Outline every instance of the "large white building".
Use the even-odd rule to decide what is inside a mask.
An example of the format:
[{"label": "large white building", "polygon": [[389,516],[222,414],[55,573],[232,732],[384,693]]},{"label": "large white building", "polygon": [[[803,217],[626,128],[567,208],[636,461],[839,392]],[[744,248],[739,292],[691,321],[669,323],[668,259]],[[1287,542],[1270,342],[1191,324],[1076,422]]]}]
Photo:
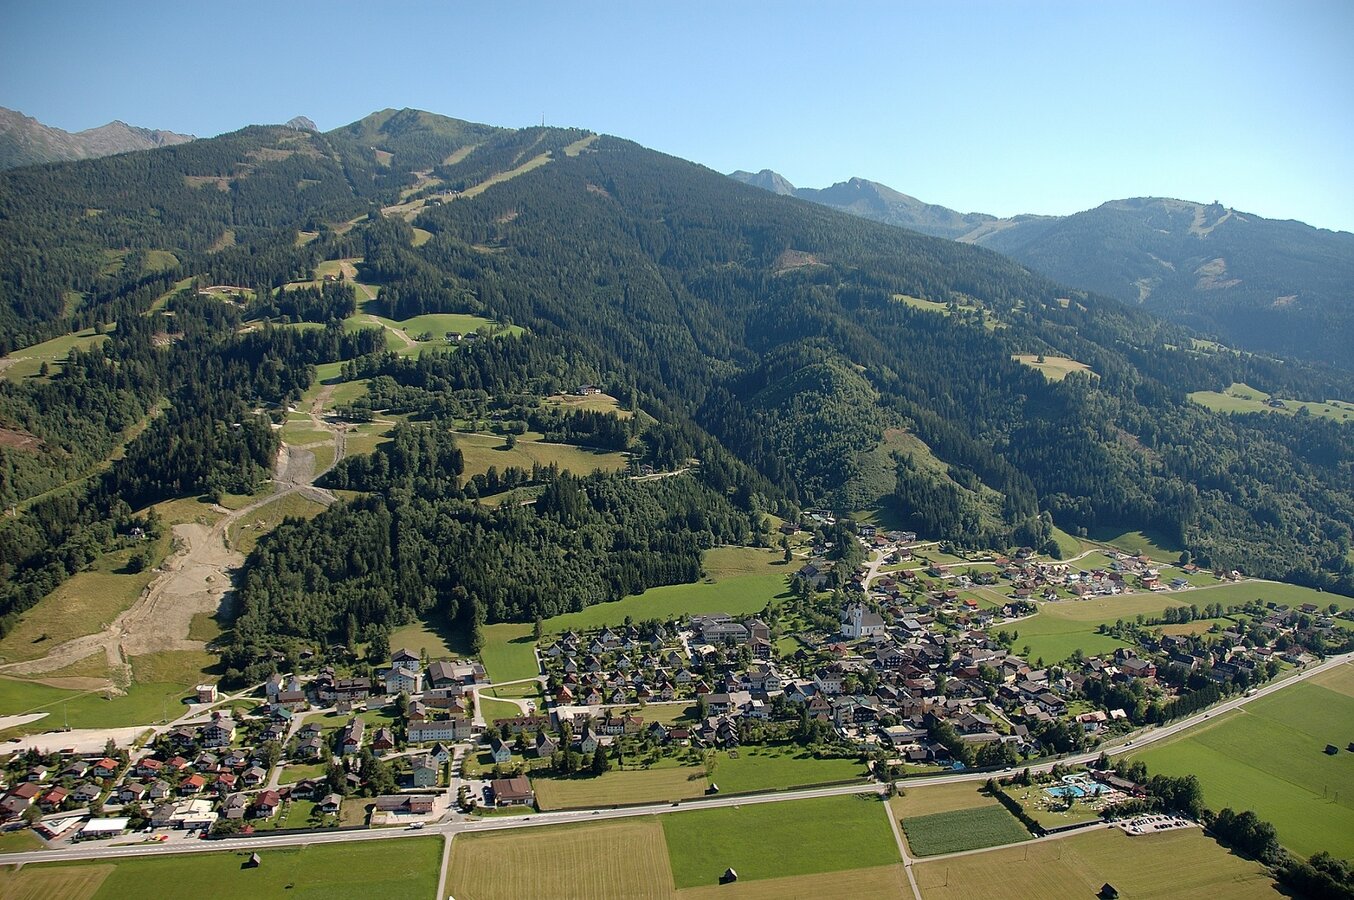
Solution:
[{"label": "large white building", "polygon": [[851,604],[844,609],[841,616],[841,633],[845,638],[854,639],[883,635],[886,629],[885,623],[882,617],[861,604]]}]

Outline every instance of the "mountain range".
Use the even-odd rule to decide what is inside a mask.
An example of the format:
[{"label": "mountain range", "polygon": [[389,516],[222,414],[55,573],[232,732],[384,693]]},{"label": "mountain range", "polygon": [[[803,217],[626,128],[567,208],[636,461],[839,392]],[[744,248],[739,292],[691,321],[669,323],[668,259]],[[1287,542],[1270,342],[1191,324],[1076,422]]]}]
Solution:
[{"label": "mountain range", "polygon": [[102,157],[124,152],[176,145],[194,140],[194,136],[133,126],[116,120],[102,126],[73,133],[44,124],[15,110],[0,107],[0,170],[35,164]]},{"label": "mountain range", "polygon": [[824,189],[796,188],[779,174],[765,169],[759,173],[735,172],[730,177],[779,194],[794,196],[877,221],[996,250],[1060,282],[1138,305],[1245,350],[1323,361],[1349,369],[1354,364],[1354,234],[1317,229],[1299,222],[1268,219],[1222,206],[1164,198],[1138,198],[1109,201],[1096,208],[1067,216],[1022,215],[1005,219],[981,213],[962,213],[917,199],[875,182],[856,177]]},{"label": "mountain range", "polygon": [[[583,129],[497,127],[393,108],[326,132],[264,125],[174,146],[0,173],[0,349],[15,351],[58,337],[44,367],[11,365],[0,378],[0,503],[26,512],[0,520],[0,628],[126,534],[137,511],[171,498],[256,492],[294,423],[286,412],[324,385],[343,395],[342,416],[386,431],[353,442],[328,484],[346,497],[309,522],[291,521],[263,539],[245,566],[227,667],[245,681],[269,666],[268,654],[378,630],[436,610],[455,623],[526,621],[699,576],[698,547],[770,538],[765,513],[791,518],[810,506],[877,516],[932,538],[980,548],[1057,548],[1057,531],[1146,530],[1208,564],[1354,594],[1354,431],[1347,422],[1292,410],[1229,415],[1193,403],[1189,394],[1243,384],[1296,402],[1354,398],[1354,375],[1328,367],[1224,351],[1143,307],[1058,282],[984,246],[926,235],[751,187],[688,161]],[[624,474],[563,477],[555,457],[513,457],[518,440],[543,454],[576,444],[588,470],[623,453],[619,466],[683,476],[632,483]],[[603,386],[615,405],[572,410],[556,401],[582,385]],[[528,490],[532,503],[502,503],[507,490]]]}]

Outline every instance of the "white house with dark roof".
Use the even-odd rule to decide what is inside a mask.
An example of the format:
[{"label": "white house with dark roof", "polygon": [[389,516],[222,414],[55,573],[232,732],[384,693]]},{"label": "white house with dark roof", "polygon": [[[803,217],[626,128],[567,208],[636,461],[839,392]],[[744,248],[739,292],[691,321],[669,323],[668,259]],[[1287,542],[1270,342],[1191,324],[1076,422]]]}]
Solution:
[{"label": "white house with dark roof", "polygon": [[391,666],[395,669],[402,669],[412,672],[422,670],[421,661],[418,655],[407,649],[401,648],[393,653],[391,657]]}]

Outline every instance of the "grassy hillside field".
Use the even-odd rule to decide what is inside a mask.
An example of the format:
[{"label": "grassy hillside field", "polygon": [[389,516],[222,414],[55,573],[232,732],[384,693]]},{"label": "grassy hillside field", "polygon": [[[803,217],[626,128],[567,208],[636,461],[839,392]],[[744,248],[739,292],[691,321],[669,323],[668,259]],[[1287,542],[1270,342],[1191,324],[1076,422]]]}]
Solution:
[{"label": "grassy hillside field", "polygon": [[229,544],[241,553],[247,555],[252,551],[260,537],[270,532],[286,518],[312,518],[324,510],[325,506],[300,494],[290,494],[263,505],[246,518],[231,524],[227,535]]},{"label": "grassy hillside field", "polygon": [[1014,357],[1015,360],[1040,372],[1050,381],[1060,381],[1066,378],[1071,372],[1084,372],[1092,375],[1096,374],[1087,365],[1067,357],[1053,356],[1040,356],[1033,354],[1019,354]]},{"label": "grassy hillside field", "polygon": [[[1354,421],[1354,403],[1340,400],[1327,400],[1323,402],[1312,402],[1278,398],[1243,383],[1233,383],[1224,391],[1196,391],[1187,395],[1190,400],[1215,411],[1230,413],[1268,412],[1295,416],[1304,408],[1308,414],[1343,422]],[[1271,407],[1270,402],[1283,405]]]},{"label": "grassy hillside field", "polygon": [[512,448],[508,448],[504,437],[499,435],[457,432],[456,443],[463,455],[465,477],[486,473],[491,466],[501,471],[510,466],[530,471],[535,463],[547,468],[551,464],[580,475],[586,475],[597,469],[610,472],[623,470],[629,461],[624,453],[595,451],[567,444],[519,439]]},{"label": "grassy hillside field", "polygon": [[[62,370],[64,362],[72,349],[85,349],[107,340],[107,334],[98,334],[91,328],[62,336],[14,351],[4,358],[10,362],[0,366],[3,376],[12,380],[38,376],[43,362],[48,363],[50,375],[56,375]],[[105,331],[111,331],[116,327],[110,324]]]},{"label": "grassy hillside field", "polygon": [[1126,644],[1116,638],[1096,633],[1101,623],[1110,624],[1121,618],[1131,619],[1140,613],[1150,616],[1159,615],[1165,608],[1190,603],[1177,595],[1135,594],[1081,601],[1067,600],[1040,604],[1038,615],[1008,627],[1017,631],[1016,648],[1030,647],[1028,659],[1053,663],[1064,659],[1078,648],[1088,655],[1106,653]]},{"label": "grassy hillside field", "polygon": [[[112,673],[102,649],[68,666],[43,675],[41,680],[0,675],[0,715],[46,713],[46,718],[0,733],[0,739],[62,727],[83,728],[119,727],[156,722],[183,712],[181,702],[192,686],[205,678],[204,672],[214,661],[204,653],[180,651],[131,657],[131,681],[122,694],[105,688]],[[156,576],[156,569],[170,552],[172,525],[190,522],[208,525],[219,520],[221,513],[194,497],[159,503],[155,507],[166,527],[160,541],[151,546],[152,564],[136,574],[126,570],[127,561],[143,548],[135,547],[102,556],[85,571],[73,576],[22,616],[0,645],[0,662],[38,659],[66,640],[100,632],[120,614],[132,606]],[[188,636],[199,640],[210,626],[211,636],[219,635],[219,626],[200,625]]]},{"label": "grassy hillside field", "polygon": [[[0,663],[42,658],[52,648],[74,638],[100,632],[133,604],[156,576],[154,569],[167,555],[171,546],[171,538],[167,529],[156,544],[126,549],[101,556],[88,569],[71,577],[29,610],[0,642]],[[153,555],[153,564],[135,573],[127,571],[128,560],[149,546]]]},{"label": "grassy hillside field", "polygon": [[[770,551],[744,547],[727,547],[708,550],[702,561],[708,577],[696,583],[657,587],[615,602],[595,604],[579,612],[560,615],[543,620],[543,634],[558,634],[570,629],[581,630],[620,625],[628,615],[638,621],[714,612],[745,614],[758,612],[768,604],[788,595],[786,584],[787,569],[780,556]],[[485,644],[481,656],[492,681],[505,681],[532,677],[539,674],[533,651],[532,624],[500,623],[484,628]]]}]

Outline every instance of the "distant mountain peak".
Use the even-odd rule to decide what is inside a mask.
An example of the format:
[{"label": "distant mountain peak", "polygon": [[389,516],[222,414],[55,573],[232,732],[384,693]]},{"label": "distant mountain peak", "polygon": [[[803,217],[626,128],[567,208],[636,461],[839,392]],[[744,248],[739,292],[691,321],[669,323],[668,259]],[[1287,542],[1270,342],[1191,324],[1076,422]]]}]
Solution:
[{"label": "distant mountain peak", "polygon": [[0,107],[0,169],[43,163],[100,157],[119,153],[181,144],[195,139],[193,135],[144,128],[115,120],[101,126],[72,133],[42,123],[20,112]]},{"label": "distant mountain peak", "polygon": [[318,128],[312,119],[302,115],[298,115],[289,120],[285,124],[286,127],[298,130],[318,132]]},{"label": "distant mountain peak", "polygon": [[763,169],[755,174],[741,170],[730,173],[730,177],[747,184],[781,195],[793,195],[797,192],[795,186],[782,176],[770,169]]},{"label": "distant mountain peak", "polygon": [[853,177],[823,189],[801,188],[794,190],[794,196],[868,218],[935,236],[959,239],[988,227],[995,221],[995,217],[978,213],[963,214],[945,207],[927,203],[882,184],[865,178]]}]

